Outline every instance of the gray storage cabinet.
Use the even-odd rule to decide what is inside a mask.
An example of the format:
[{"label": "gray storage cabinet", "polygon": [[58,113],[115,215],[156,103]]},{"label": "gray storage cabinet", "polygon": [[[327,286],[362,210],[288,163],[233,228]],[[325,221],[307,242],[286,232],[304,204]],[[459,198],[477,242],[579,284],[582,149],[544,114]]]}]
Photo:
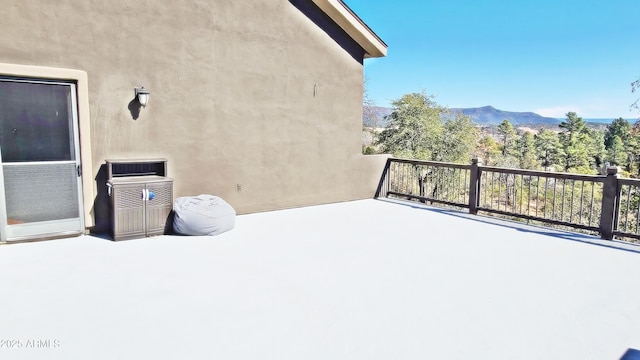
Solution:
[{"label": "gray storage cabinet", "polygon": [[173,204],[173,180],[166,176],[166,159],[152,159],[150,160],[107,160],[108,178],[107,184],[110,197],[110,229],[113,240],[123,240],[164,234],[168,223]]}]

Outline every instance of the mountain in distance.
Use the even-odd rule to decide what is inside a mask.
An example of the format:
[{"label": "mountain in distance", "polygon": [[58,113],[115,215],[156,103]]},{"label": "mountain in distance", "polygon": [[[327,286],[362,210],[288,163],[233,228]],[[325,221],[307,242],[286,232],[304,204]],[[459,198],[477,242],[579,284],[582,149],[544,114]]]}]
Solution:
[{"label": "mountain in distance", "polygon": [[[612,123],[614,119],[618,119],[619,117],[615,118],[584,118],[583,120],[587,123],[598,124],[602,124],[607,125]],[[636,118],[623,118],[626,120],[632,125],[639,121],[640,119]]]},{"label": "mountain in distance", "polygon": [[483,106],[485,107],[473,108],[464,108],[450,109],[454,112],[458,112],[470,117],[474,123],[482,125],[498,125],[506,119],[514,125],[529,125],[533,124],[556,125],[562,123],[558,118],[545,117],[532,112],[513,112],[500,110],[490,106]]},{"label": "mountain in distance", "polygon": [[[513,125],[557,125],[561,123],[561,119],[546,117],[540,115],[532,112],[513,112],[500,110],[490,106],[486,106],[475,108],[453,108],[450,110],[469,116],[474,123],[480,125],[497,125],[507,118]],[[374,106],[366,107],[363,118],[363,122],[365,126],[372,126],[377,118],[377,127],[386,127],[388,124],[388,116],[393,112],[393,108]]]}]

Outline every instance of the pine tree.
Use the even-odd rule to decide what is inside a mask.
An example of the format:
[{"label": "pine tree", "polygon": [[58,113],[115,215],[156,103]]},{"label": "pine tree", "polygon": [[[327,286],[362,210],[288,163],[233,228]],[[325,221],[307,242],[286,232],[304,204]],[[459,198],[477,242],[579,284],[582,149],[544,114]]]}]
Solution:
[{"label": "pine tree", "polygon": [[[633,128],[629,122],[622,118],[618,118],[608,125],[604,135],[604,143],[608,155],[615,155],[615,161],[612,160],[610,156],[607,160],[630,171],[636,155],[637,146],[636,141],[632,134],[633,132]],[[621,141],[622,149],[620,149],[620,144],[614,141],[616,137]]]},{"label": "pine tree", "polygon": [[559,126],[561,130],[559,138],[564,150],[564,170],[569,172],[569,170],[582,173],[589,172],[589,158],[587,146],[588,142],[588,135],[586,126],[582,118],[577,116],[576,112],[570,112],[566,114],[566,118]]},{"label": "pine tree", "polygon": [[500,139],[502,146],[502,154],[505,158],[512,153],[514,144],[517,136],[516,130],[513,127],[509,120],[505,119],[498,125],[497,129]]},{"label": "pine tree", "polygon": [[604,143],[607,150],[611,147],[614,137],[618,136],[623,143],[623,144],[627,144],[631,136],[632,127],[630,123],[626,120],[622,118],[614,119],[609,125],[607,125],[604,137]]},{"label": "pine tree", "polygon": [[519,164],[519,168],[524,169],[535,169],[537,165],[535,147],[535,142],[534,137],[530,132],[525,132],[515,141],[515,151],[517,159]]},{"label": "pine tree", "polygon": [[627,153],[626,153],[623,141],[620,137],[616,135],[610,142],[609,147],[607,151],[607,159],[610,164],[619,166],[625,164],[627,160]]},{"label": "pine tree", "polygon": [[606,156],[605,139],[604,141],[605,135],[604,131],[593,129],[587,129],[588,137],[589,141],[587,146],[588,154],[594,168],[598,169],[603,167]]},{"label": "pine tree", "polygon": [[537,157],[544,169],[547,170],[554,165],[558,165],[561,163],[564,156],[564,152],[557,133],[543,128],[534,136],[534,144]]},{"label": "pine tree", "polygon": [[483,159],[484,164],[492,166],[496,165],[495,164],[495,160],[501,153],[500,145],[496,142],[492,136],[487,135],[483,137],[477,142],[476,146],[475,155]]}]

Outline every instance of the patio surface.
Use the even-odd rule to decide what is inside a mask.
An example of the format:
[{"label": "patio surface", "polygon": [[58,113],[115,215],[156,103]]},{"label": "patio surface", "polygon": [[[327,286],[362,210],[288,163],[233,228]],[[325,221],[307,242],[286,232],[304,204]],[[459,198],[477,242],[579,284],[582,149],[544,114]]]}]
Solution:
[{"label": "patio surface", "polygon": [[216,237],[182,237],[170,236],[115,242],[92,236],[0,246],[0,359],[494,359],[619,359],[628,349],[640,349],[640,247],[582,235],[534,227],[416,205],[406,205],[384,200],[358,201],[238,216],[235,230]]}]

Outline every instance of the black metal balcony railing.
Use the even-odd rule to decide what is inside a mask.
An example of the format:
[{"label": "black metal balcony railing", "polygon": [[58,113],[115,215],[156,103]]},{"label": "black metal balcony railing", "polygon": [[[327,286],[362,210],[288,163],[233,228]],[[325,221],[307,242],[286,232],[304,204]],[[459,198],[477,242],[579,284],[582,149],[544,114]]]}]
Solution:
[{"label": "black metal balcony railing", "polygon": [[640,180],[619,178],[617,167],[607,168],[608,174],[600,176],[536,171],[484,166],[475,158],[470,165],[390,158],[387,162],[375,197],[392,197],[469,209],[472,214],[483,212],[511,218],[528,220],[547,224],[565,226],[597,233],[605,240],[615,237],[640,239]]}]

